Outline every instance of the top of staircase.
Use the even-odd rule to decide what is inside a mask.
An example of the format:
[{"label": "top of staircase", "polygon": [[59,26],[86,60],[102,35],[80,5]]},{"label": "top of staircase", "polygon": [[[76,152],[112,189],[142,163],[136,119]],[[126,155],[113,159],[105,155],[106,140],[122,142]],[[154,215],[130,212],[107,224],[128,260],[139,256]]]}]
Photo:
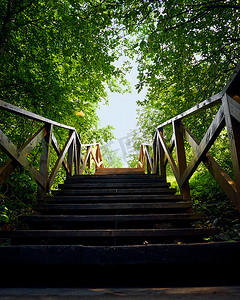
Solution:
[{"label": "top of staircase", "polygon": [[144,169],[140,168],[98,168],[95,173],[95,175],[103,175],[120,174],[145,174]]}]

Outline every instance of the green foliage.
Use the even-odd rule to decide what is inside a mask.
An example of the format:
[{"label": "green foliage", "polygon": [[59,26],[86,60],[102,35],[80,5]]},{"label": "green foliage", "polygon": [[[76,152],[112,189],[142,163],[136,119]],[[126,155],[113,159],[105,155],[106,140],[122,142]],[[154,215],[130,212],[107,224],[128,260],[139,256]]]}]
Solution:
[{"label": "green foliage", "polygon": [[95,166],[96,165],[92,164],[91,168],[90,168],[86,166],[84,170],[83,175],[94,175],[95,173]]},{"label": "green foliage", "polygon": [[[134,37],[131,44],[131,50],[137,58],[139,74],[137,88],[140,92],[144,86],[148,88],[147,96],[143,101],[139,101],[138,128],[134,133],[135,149],[139,151],[140,143],[153,138],[156,127],[165,121],[183,112],[221,90],[237,65],[240,59],[239,52],[240,42],[239,35],[240,29],[239,16],[240,6],[238,1],[206,1],[200,0],[188,1],[184,0],[176,2],[169,0],[165,1],[143,1],[149,8],[144,12],[143,5],[139,4],[137,11],[139,16],[144,15],[136,25]],[[220,226],[222,230],[219,239],[239,239],[239,214],[204,167],[199,167],[197,172],[190,181],[193,198],[196,210],[203,212],[206,217],[204,226]],[[225,170],[233,177],[231,159],[227,139],[227,133],[224,129],[210,151],[212,155],[221,166]],[[201,140],[208,127],[217,111],[217,107],[183,120],[194,135]],[[164,129],[164,135],[169,143],[172,130],[171,125]],[[192,157],[192,151],[187,146],[187,161]],[[172,181],[171,172],[169,177]],[[133,28],[130,24],[128,28]],[[130,160],[130,165],[134,164]]]},{"label": "green foliage", "polygon": [[233,204],[226,196],[222,191],[216,182],[209,173],[204,166],[201,166],[198,171],[192,178],[190,181],[191,194],[194,208],[195,211],[203,215],[203,221],[199,222],[199,226],[214,227],[220,227],[220,233],[213,240],[240,240],[240,218],[239,213],[236,209]]},{"label": "green foliage", "polygon": [[103,164],[105,168],[121,168],[123,167],[123,163],[121,158],[110,148],[106,145],[102,145],[104,146],[101,146],[101,151],[103,160]]},{"label": "green foliage", "polygon": [[[120,38],[114,38],[110,29],[114,24],[114,8],[108,3],[100,3],[96,0],[90,1],[53,0],[48,1],[36,0],[0,0],[0,99],[53,120],[75,127],[81,136],[82,143],[107,142],[113,138],[112,128],[108,126],[104,128],[99,128],[99,119],[96,113],[99,101],[107,101],[106,87],[123,93],[128,85],[124,77],[125,72],[129,69],[128,65],[120,69],[114,66],[113,62],[120,56]],[[12,221],[26,205],[32,203],[36,197],[36,184],[25,171],[21,173],[19,169],[13,173],[1,188],[1,204],[0,215],[2,221]],[[0,126],[3,131],[17,147],[23,145],[28,138],[43,125],[37,122],[1,111]],[[38,169],[42,148],[38,145],[28,158],[32,165]],[[59,145],[62,148],[68,136],[68,131],[55,128],[54,134],[56,135]],[[57,184],[63,180],[63,171],[61,170],[56,179],[53,188],[57,188]],[[51,151],[50,170],[55,163],[57,158],[52,148]],[[6,156],[1,152],[0,159],[1,166],[6,160]]]},{"label": "green foliage", "polygon": [[14,227],[18,225],[16,224],[17,217],[23,214],[30,214],[32,205],[36,202],[36,196],[37,186],[34,180],[30,177],[29,172],[23,170],[18,168],[0,188],[0,223],[8,223],[8,226]]},{"label": "green foliage", "polygon": [[[0,222],[8,223],[7,222],[9,221],[9,217],[7,215],[8,208],[6,206],[2,205],[0,207]],[[4,199],[4,196],[3,197]]]}]

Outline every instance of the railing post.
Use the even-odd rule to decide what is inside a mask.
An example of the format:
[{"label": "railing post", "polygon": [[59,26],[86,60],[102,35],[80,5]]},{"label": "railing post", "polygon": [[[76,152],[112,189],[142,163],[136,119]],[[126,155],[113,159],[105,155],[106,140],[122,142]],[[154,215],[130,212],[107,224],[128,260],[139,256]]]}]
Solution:
[{"label": "railing post", "polygon": [[[147,174],[151,174],[151,167],[148,157],[146,157],[147,167]],[[149,154],[149,146],[147,145],[145,145],[147,151]]]},{"label": "railing post", "polygon": [[82,157],[81,154],[81,147],[80,136],[79,138],[77,132],[75,132],[76,138],[76,163],[75,174],[78,175],[80,174],[81,162]]},{"label": "railing post", "polygon": [[157,136],[155,133],[155,137],[153,143],[153,162],[154,170],[154,174],[159,175],[159,154],[158,143]]},{"label": "railing post", "polygon": [[[177,160],[178,167],[179,173],[180,178],[181,176],[184,172],[185,171],[187,166],[186,159],[185,149],[184,145],[184,141],[180,123],[181,121],[179,120],[177,121],[173,121],[172,123],[173,127],[173,131],[175,139],[176,156]],[[190,192],[189,181],[185,181],[187,182],[183,185],[179,187],[183,196],[184,200],[188,200],[192,197],[190,197]]]},{"label": "railing post", "polygon": [[[160,174],[165,180],[166,178],[166,167],[164,157],[165,159],[165,154],[164,150],[160,141],[158,139],[159,151],[159,158],[160,170]],[[160,129],[156,129],[163,134],[163,128],[158,128]]]},{"label": "railing post", "polygon": [[97,144],[96,145],[96,158],[97,164],[100,164],[99,167],[96,165],[96,169],[99,168],[103,168],[102,157],[99,143]]},{"label": "railing post", "polygon": [[[91,167],[91,156],[90,154],[87,160],[86,166],[90,169]],[[89,150],[90,147],[91,149],[91,146],[87,146],[87,154]]]},{"label": "railing post", "polygon": [[[72,176],[73,174],[73,166],[74,154],[74,150],[75,138],[74,138],[68,150],[67,163],[70,171],[69,174],[66,174]],[[70,129],[69,133],[69,137],[72,133],[72,132]]]},{"label": "railing post", "polygon": [[[234,99],[230,98],[227,94],[225,94],[222,99],[223,104],[224,108],[224,113],[225,119],[228,135],[229,142],[231,155],[232,159],[233,169],[235,179],[236,187],[237,194],[236,205],[240,211],[240,121],[239,123],[240,118],[236,119],[236,118],[232,116],[231,111],[233,114],[235,109],[235,113],[237,112],[239,117],[240,106]],[[232,107],[230,111],[230,106]],[[234,106],[235,103],[235,108]]]},{"label": "railing post", "polygon": [[46,134],[42,141],[42,143],[43,153],[41,154],[40,163],[39,173],[45,178],[45,186],[44,188],[39,185],[38,186],[37,193],[38,199],[42,200],[47,192],[49,192],[48,185],[48,175],[50,159],[50,149],[52,142],[52,136],[53,128],[53,124],[47,124],[46,122],[45,126]]},{"label": "railing post", "polygon": [[141,145],[142,149],[142,161],[144,173],[145,173],[146,169],[145,163],[146,165],[146,159],[145,146],[143,145]]}]

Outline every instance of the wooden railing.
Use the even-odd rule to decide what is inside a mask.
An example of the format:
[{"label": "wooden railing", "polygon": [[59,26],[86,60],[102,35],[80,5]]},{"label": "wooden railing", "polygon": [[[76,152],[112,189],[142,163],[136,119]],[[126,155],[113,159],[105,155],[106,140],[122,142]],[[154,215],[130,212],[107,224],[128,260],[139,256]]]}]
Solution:
[{"label": "wooden railing", "polygon": [[147,175],[155,172],[153,164],[153,161],[151,155],[149,151],[149,147],[153,145],[146,144],[142,144],[140,147],[140,151],[138,165],[139,168],[145,169],[145,164],[146,166]]},{"label": "wooden railing", "polygon": [[[65,170],[67,175],[82,174],[87,162],[89,162],[89,156],[90,152],[94,156],[92,145],[88,145],[87,155],[84,161],[81,154],[81,149],[82,147],[80,137],[74,127],[67,126],[22,109],[0,100],[0,109],[15,114],[43,123],[43,126],[34,134],[19,148],[16,147],[4,133],[0,129],[0,148],[8,157],[8,159],[0,169],[0,184],[4,183],[8,177],[14,170],[17,166],[21,166],[29,171],[38,184],[38,198],[41,199],[49,192],[59,170],[62,165]],[[39,143],[42,143],[43,150],[41,156],[39,170],[36,169],[29,161],[27,157]],[[62,149],[60,147],[54,133],[54,127],[62,128],[68,131],[68,136]],[[50,163],[51,147],[55,150],[57,157],[56,161],[53,167],[49,171]],[[97,167],[103,166],[99,161],[101,158],[101,154],[99,144],[97,144],[96,156],[95,160]]]},{"label": "wooden railing", "polygon": [[87,147],[86,153],[83,162],[82,166],[80,170],[80,173],[81,175],[86,167],[89,169],[91,168],[92,162],[92,160],[95,164],[95,169],[102,168],[104,167],[99,143],[95,144],[86,144],[82,145],[82,149],[83,147]]},{"label": "wooden railing", "polygon": [[[141,145],[139,167],[144,167],[146,161],[148,170],[152,169],[152,172],[160,175],[166,178],[166,166],[169,162],[181,192],[185,200],[190,198],[189,180],[194,173],[201,162],[203,162],[209,171],[218,183],[229,199],[233,201],[238,210],[240,210],[240,70],[240,66],[238,66],[224,89],[219,93],[195,106],[183,113],[163,123],[157,127],[153,142],[153,158],[151,163],[148,147]],[[208,152],[210,148],[214,143],[221,132],[226,126],[228,137],[235,181],[229,175],[216,161]],[[197,139],[183,122],[183,119],[220,104],[219,109],[201,141]],[[187,163],[184,139],[188,142],[194,153],[189,163]],[[172,138],[168,146],[164,134],[164,130],[166,126],[172,126]],[[176,163],[171,153],[175,146],[176,152]]]}]

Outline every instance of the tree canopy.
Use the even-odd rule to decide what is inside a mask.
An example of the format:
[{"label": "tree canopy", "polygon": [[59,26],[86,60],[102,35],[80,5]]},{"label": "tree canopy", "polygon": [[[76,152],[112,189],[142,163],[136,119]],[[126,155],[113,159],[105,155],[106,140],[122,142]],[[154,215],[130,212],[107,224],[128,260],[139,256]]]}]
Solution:
[{"label": "tree canopy", "polygon": [[[98,2],[75,1],[5,0],[0,0],[0,7],[1,12],[0,19],[0,99],[6,101],[44,116],[74,126],[84,135],[92,130],[96,130],[98,121],[96,110],[98,102],[107,99],[106,87],[119,90],[117,82],[124,83],[124,71],[115,67],[113,63],[118,57],[118,41],[112,38],[112,33],[108,28],[114,20],[106,17],[106,11],[101,12],[102,8]],[[92,139],[90,134],[86,138]],[[76,113],[83,111],[81,115]]]},{"label": "tree canopy", "polygon": [[88,121],[94,122],[97,118],[95,111],[98,102],[107,98],[106,87],[119,91],[121,83],[126,83],[124,78],[125,70],[116,68],[113,63],[124,53],[136,58],[139,68],[139,82],[136,88],[140,91],[145,85],[149,88],[147,98],[138,105],[143,106],[147,104],[165,112],[161,117],[169,117],[183,111],[194,103],[204,99],[220,88],[239,60],[239,1],[201,0],[175,2],[171,0],[162,1],[108,0],[79,1],[69,0],[54,1],[34,0],[0,0],[1,13],[0,20],[0,83],[1,87],[0,98],[8,102],[18,105],[62,122],[68,119],[75,127],[79,119],[75,113],[82,110],[84,114],[80,122],[82,127],[90,130],[91,126],[87,127]]}]

